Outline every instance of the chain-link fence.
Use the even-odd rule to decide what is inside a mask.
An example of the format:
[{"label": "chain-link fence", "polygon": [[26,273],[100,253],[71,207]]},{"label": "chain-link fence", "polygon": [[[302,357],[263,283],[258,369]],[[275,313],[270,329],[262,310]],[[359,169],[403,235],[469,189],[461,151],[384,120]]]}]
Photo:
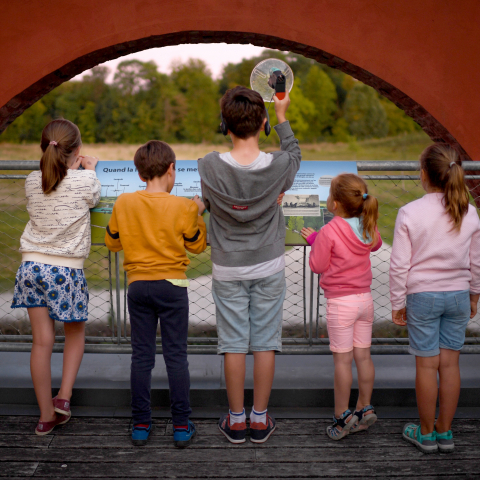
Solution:
[{"label": "chain-link fence", "polygon": [[[424,195],[417,172],[405,174],[418,169],[418,162],[369,161],[356,163],[368,185],[369,192],[378,198],[380,209],[379,228],[383,241],[382,249],[372,254],[373,283],[372,287],[375,309],[372,353],[405,353],[408,342],[407,330],[392,323],[389,296],[389,265],[394,226],[398,209],[407,203]],[[38,162],[14,161],[0,161],[0,221],[0,350],[29,350],[31,341],[31,330],[26,309],[11,309],[16,270],[21,262],[21,255],[18,251],[20,237],[28,220],[24,188],[25,175],[19,175],[14,171],[39,169]],[[111,254],[104,245],[94,244],[84,267],[90,295],[88,321],[86,325],[87,351],[107,351],[112,352],[129,351],[130,326],[126,298],[126,277],[123,268],[123,253]],[[325,299],[318,285],[318,276],[311,272],[308,265],[309,247],[293,245],[286,247],[286,270],[287,292],[284,304],[282,336],[285,353],[328,353],[328,333],[325,320]],[[215,323],[215,309],[211,292],[211,272],[210,247],[199,255],[189,255],[191,262],[187,271],[190,285],[189,351],[197,353],[215,353],[217,338]],[[468,324],[465,352],[480,353],[480,315],[476,315]],[[480,162],[468,162],[469,180],[480,180],[480,175],[471,175],[480,169]],[[60,322],[55,323],[59,350],[63,341],[63,329]],[[479,199],[472,196],[472,205]],[[156,336],[161,343],[160,329]]]}]

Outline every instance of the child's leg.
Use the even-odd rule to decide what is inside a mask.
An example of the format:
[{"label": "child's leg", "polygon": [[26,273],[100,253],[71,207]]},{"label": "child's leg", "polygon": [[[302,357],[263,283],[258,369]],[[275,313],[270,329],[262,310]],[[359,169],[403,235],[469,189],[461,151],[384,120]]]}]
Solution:
[{"label": "child's leg", "polygon": [[53,421],[55,417],[51,388],[51,356],[55,337],[54,322],[48,315],[48,311],[46,307],[36,307],[27,309],[32,328],[32,333],[33,337],[30,364],[32,379],[37,400],[40,410],[40,421],[46,422]]},{"label": "child's leg", "polygon": [[440,355],[429,357],[416,356],[416,380],[415,384],[417,404],[420,418],[421,432],[422,435],[427,435],[433,432],[434,428],[436,408],[437,396],[438,392],[437,375],[440,363]]},{"label": "child's leg", "polygon": [[441,319],[439,344],[440,348],[439,375],[440,379],[439,398],[440,409],[439,416],[436,423],[436,431],[439,433],[449,432],[456,409],[460,392],[460,384],[459,351],[463,346],[465,339],[465,332],[470,319],[470,291],[463,291],[445,292],[445,298],[446,308],[444,314]]},{"label": "child's leg", "polygon": [[225,353],[224,358],[224,368],[226,387],[230,411],[238,413],[242,412],[244,408],[244,386],[246,370],[246,354],[240,353]]},{"label": "child's leg", "polygon": [[275,372],[275,351],[253,351],[254,359],[254,403],[253,407],[256,412],[262,412],[267,409]]},{"label": "child's leg", "polygon": [[371,398],[375,376],[375,371],[370,352],[372,333],[372,329],[374,318],[374,312],[373,299],[370,292],[356,295],[359,301],[360,309],[359,315],[354,326],[353,342],[354,350],[354,357],[357,369],[359,390],[359,395],[355,410],[358,411],[371,404]]},{"label": "child's leg", "polygon": [[341,353],[333,352],[333,356],[335,368],[334,373],[334,386],[335,408],[335,415],[338,419],[349,407],[349,403],[352,380],[352,371],[353,351]]},{"label": "child's leg", "polygon": [[212,286],[212,294],[216,308],[216,317],[218,337],[218,354],[224,354],[224,368],[226,387],[230,411],[236,413],[243,412],[244,404],[245,358],[249,348],[250,332],[250,316],[249,312],[250,298],[250,281],[220,281],[213,279]]},{"label": "child's leg", "polygon": [[83,356],[85,344],[85,322],[64,322],[65,342],[63,357],[63,366],[61,387],[57,395],[59,399],[70,400],[72,395],[72,391]]},{"label": "child's leg", "polygon": [[150,395],[151,385],[151,372],[155,365],[156,341],[156,334],[158,319],[158,315],[150,303],[147,281],[136,281],[129,286],[128,295],[128,304],[131,326],[131,337],[132,353],[131,376],[132,415],[134,425],[151,423],[151,399]]},{"label": "child's leg", "polygon": [[167,281],[161,281],[151,282],[151,297],[154,302],[160,317],[160,324],[162,339],[163,354],[169,382],[169,386],[172,420],[174,426],[188,426],[191,411],[189,398],[190,386],[189,366],[187,356],[188,318],[189,308],[187,288],[176,286]]},{"label": "child's leg", "polygon": [[249,314],[251,324],[250,331],[250,342],[254,357],[254,401],[253,410],[258,413],[267,411],[275,370],[275,352],[282,350],[282,342],[281,337],[282,331],[283,307],[286,291],[285,271],[283,270],[275,274],[251,282]]},{"label": "child's leg", "polygon": [[440,404],[439,415],[435,427],[436,431],[440,433],[446,432],[450,430],[452,421],[457,407],[460,389],[459,351],[450,350],[441,348],[440,353],[439,378],[440,379],[439,396],[439,406]]},{"label": "child's leg", "polygon": [[358,376],[359,395],[355,410],[357,411],[362,409],[369,404],[370,406],[375,376],[375,371],[369,348],[355,348],[354,346],[353,355],[355,360]]}]

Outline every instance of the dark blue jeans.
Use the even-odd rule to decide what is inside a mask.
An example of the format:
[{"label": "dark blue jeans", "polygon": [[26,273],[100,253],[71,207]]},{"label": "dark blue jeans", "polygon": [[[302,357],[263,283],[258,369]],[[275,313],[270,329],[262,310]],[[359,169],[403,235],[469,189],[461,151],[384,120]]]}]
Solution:
[{"label": "dark blue jeans", "polygon": [[191,412],[189,400],[190,380],[187,357],[188,316],[189,310],[187,288],[175,286],[166,280],[156,281],[135,281],[128,288],[128,306],[130,315],[132,352],[131,377],[132,413],[134,424],[144,423],[148,424],[151,420],[151,372],[155,365],[156,337],[157,324],[160,319],[160,324],[163,352],[169,383],[172,420],[174,425],[187,425]]}]

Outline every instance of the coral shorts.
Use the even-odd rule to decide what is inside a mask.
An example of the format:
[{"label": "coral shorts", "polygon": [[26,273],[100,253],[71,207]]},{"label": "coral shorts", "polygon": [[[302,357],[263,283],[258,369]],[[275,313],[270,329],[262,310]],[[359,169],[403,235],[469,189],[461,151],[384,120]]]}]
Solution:
[{"label": "coral shorts", "polygon": [[327,299],[327,308],[326,312],[327,326],[330,342],[330,351],[337,353],[344,353],[352,351],[354,347],[357,348],[368,348],[371,346],[372,328],[374,317],[373,299],[370,292],[329,299]]}]

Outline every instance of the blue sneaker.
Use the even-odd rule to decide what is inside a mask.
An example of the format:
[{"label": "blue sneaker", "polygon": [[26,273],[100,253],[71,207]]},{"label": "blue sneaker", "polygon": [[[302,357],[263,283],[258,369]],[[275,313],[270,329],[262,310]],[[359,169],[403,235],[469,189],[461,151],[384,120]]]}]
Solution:
[{"label": "blue sneaker", "polygon": [[175,446],[179,448],[183,448],[189,446],[191,442],[191,440],[195,437],[196,433],[196,429],[194,423],[189,420],[188,423],[188,429],[183,427],[180,428],[173,426],[173,437]]},{"label": "blue sneaker", "polygon": [[152,430],[152,423],[148,424],[138,424],[133,426],[131,438],[133,445],[138,446],[142,446],[146,445],[150,434]]}]

